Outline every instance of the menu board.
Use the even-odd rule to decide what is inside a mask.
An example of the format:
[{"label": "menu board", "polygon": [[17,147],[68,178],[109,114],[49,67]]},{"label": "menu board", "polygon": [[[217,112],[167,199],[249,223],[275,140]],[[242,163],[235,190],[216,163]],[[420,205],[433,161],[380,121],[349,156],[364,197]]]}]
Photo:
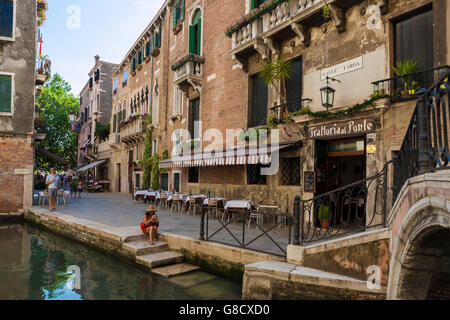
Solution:
[{"label": "menu board", "polygon": [[315,191],[315,172],[313,171],[305,171],[304,174],[304,192],[309,192],[314,193]]}]

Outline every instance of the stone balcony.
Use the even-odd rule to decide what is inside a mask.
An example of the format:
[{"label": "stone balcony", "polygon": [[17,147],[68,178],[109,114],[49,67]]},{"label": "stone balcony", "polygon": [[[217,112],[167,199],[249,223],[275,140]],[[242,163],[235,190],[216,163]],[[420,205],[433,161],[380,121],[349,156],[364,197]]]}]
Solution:
[{"label": "stone balcony", "polygon": [[[280,52],[279,43],[280,40],[287,39],[296,36],[300,39],[304,46],[310,46],[310,29],[313,27],[318,27],[327,21],[332,20],[339,32],[345,32],[345,10],[364,0],[294,0],[290,1],[284,0],[269,0],[264,3],[236,21],[228,27],[225,33],[231,38],[231,49],[229,53],[242,64],[245,70],[247,70],[247,58],[257,52],[263,59],[267,59],[271,54]],[[387,0],[378,0],[377,4],[381,8],[382,12],[386,12],[387,8]],[[327,18],[324,14],[324,7],[327,5],[330,10]]]},{"label": "stone balcony", "polygon": [[188,93],[189,88],[193,88],[201,93],[202,73],[202,66],[204,62],[204,57],[193,54],[188,54],[177,60],[171,67],[174,72],[174,84],[178,86],[183,92]]},{"label": "stone balcony", "polygon": [[120,133],[111,133],[109,137],[109,147],[112,148],[116,149],[120,149],[120,145],[121,141],[120,137]]},{"label": "stone balcony", "polygon": [[139,118],[132,122],[126,124],[121,127],[120,136],[120,141],[125,143],[127,144],[131,144],[144,140],[145,136],[144,134],[146,130],[146,124],[144,119],[143,118]]},{"label": "stone balcony", "polygon": [[108,153],[111,149],[110,150],[109,139],[98,144],[98,150],[97,148],[98,154],[101,154]]}]

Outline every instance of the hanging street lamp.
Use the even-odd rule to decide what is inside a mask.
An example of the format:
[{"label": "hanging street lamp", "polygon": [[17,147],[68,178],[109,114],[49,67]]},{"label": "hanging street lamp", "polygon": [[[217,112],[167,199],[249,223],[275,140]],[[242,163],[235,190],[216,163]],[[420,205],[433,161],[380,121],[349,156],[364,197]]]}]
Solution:
[{"label": "hanging street lamp", "polygon": [[334,103],[334,97],[336,90],[329,85],[330,80],[333,81],[342,82],[338,80],[327,76],[326,79],[327,83],[326,87],[324,87],[320,89],[321,93],[321,97],[322,105],[327,108],[327,112],[329,108],[333,107]]}]

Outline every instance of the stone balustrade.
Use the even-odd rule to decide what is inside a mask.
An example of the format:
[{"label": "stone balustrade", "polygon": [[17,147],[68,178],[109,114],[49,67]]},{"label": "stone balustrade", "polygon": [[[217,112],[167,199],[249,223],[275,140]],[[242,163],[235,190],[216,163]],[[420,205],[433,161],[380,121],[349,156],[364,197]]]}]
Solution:
[{"label": "stone balustrade", "polygon": [[146,125],[144,119],[140,118],[132,122],[128,123],[125,125],[121,127],[120,138],[121,142],[126,142],[136,140],[142,140],[144,137],[144,133],[146,129]]},{"label": "stone balustrade", "polygon": [[187,62],[175,70],[175,74],[174,81],[175,83],[180,81],[186,77],[192,76],[200,78],[202,77],[202,72],[201,63],[196,61],[187,61]]},{"label": "stone balustrade", "polygon": [[[230,35],[232,39],[232,50],[243,48],[254,39],[264,35],[266,33],[270,33],[273,29],[287,21],[296,22],[300,20],[302,15],[308,12],[322,10],[323,6],[326,4],[324,0],[295,0],[290,2],[286,0],[282,0],[277,2],[274,6],[267,5],[268,9],[261,11],[264,12],[252,18],[252,21],[240,27],[235,28]],[[289,23],[285,26],[289,28]],[[309,8],[316,7],[313,9]]]}]

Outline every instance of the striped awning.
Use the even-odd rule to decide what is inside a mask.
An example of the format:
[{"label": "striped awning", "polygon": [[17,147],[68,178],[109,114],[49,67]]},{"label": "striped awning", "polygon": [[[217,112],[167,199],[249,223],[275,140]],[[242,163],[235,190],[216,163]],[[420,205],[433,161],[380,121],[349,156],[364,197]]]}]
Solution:
[{"label": "striped awning", "polygon": [[78,172],[82,172],[90,169],[100,165],[106,162],[109,159],[103,159],[105,160],[101,160],[93,162],[85,166],[79,168],[74,171]]},{"label": "striped awning", "polygon": [[258,147],[237,148],[204,153],[199,153],[181,156],[177,156],[167,160],[162,161],[158,164],[160,168],[170,168],[193,167],[219,166],[234,165],[260,164],[267,165],[271,163],[272,159],[272,153],[285,149],[294,145],[292,142],[291,144],[268,146],[257,148]]}]

